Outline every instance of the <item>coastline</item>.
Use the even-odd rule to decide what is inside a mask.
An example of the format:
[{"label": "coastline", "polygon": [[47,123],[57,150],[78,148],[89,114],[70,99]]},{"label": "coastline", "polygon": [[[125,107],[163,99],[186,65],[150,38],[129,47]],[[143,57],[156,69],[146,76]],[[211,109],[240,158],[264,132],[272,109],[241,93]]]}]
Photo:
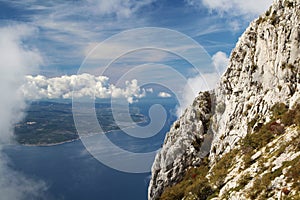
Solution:
[{"label": "coastline", "polygon": [[67,143],[71,143],[76,141],[81,139],[79,138],[79,136],[78,138],[70,140],[59,142],[55,143],[51,143],[47,144],[48,143],[42,144],[44,143],[40,144],[19,144],[23,146],[34,147],[48,147],[62,145]]}]

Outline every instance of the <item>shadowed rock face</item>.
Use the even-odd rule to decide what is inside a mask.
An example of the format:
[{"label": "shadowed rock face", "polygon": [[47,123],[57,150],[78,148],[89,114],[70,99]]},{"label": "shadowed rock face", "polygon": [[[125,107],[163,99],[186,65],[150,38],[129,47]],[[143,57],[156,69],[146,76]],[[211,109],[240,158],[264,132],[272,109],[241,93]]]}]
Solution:
[{"label": "shadowed rock face", "polygon": [[[180,182],[186,170],[192,166],[199,166],[203,157],[209,152],[208,158],[210,162],[210,168],[214,166],[223,155],[240,146],[239,141],[247,135],[252,133],[264,124],[270,121],[273,114],[270,109],[278,102],[285,104],[291,110],[300,100],[300,0],[276,0],[267,12],[256,20],[252,22],[240,39],[231,54],[227,71],[222,77],[218,86],[215,90],[207,92],[201,92],[194,102],[174,124],[167,135],[162,149],[157,155],[152,168],[152,177],[149,188],[149,199],[158,199],[165,188]],[[294,135],[298,134],[300,130],[286,127],[285,137],[286,141]],[[220,196],[237,184],[228,180],[220,190]],[[231,199],[244,199],[243,191],[232,194]],[[288,160],[287,156],[276,162],[277,166]],[[244,172],[235,172],[237,177]],[[257,174],[253,173],[254,179]],[[270,165],[275,164],[270,161]]]}]

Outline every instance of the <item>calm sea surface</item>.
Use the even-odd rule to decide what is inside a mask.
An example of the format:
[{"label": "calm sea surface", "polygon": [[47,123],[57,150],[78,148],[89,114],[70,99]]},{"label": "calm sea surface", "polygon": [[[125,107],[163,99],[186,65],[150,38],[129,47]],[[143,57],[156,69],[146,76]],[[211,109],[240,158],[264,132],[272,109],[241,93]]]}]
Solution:
[{"label": "calm sea surface", "polygon": [[[102,164],[87,152],[80,140],[60,145],[47,147],[12,145],[6,147],[5,151],[11,161],[12,168],[22,173],[31,178],[44,181],[48,186],[48,191],[49,199],[76,200],[147,200],[147,190],[151,173],[134,174],[117,171]],[[163,129],[160,133],[153,137],[145,139],[136,139],[128,136],[119,131],[113,131],[107,135],[114,143],[122,148],[136,152],[138,148],[144,151],[152,151],[161,147],[165,134],[169,128],[171,123],[176,119],[170,115]],[[175,104],[168,104],[165,109],[173,109]],[[146,114],[148,107],[140,105],[143,109],[144,114]]]}]

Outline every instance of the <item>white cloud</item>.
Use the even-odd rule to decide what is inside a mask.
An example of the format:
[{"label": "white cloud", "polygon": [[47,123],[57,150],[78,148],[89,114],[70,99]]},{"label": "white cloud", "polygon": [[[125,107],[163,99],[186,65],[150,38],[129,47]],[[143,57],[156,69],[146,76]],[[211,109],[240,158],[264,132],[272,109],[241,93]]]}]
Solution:
[{"label": "white cloud", "polygon": [[[134,27],[141,27],[145,26],[145,19],[138,17],[140,9],[157,0],[92,0],[70,1],[63,1],[59,2],[53,1],[27,0],[20,1],[14,0],[5,2],[10,7],[15,7],[19,10],[23,10],[24,18],[28,21],[37,26],[41,30],[40,38],[37,38],[36,42],[40,49],[43,49],[43,53],[48,56],[46,61],[48,65],[58,65],[62,63],[69,65],[77,64],[83,60],[83,52],[89,42],[99,42],[116,33],[121,30],[125,30]],[[10,20],[15,21],[12,17]]]},{"label": "white cloud", "polygon": [[44,196],[42,195],[46,189],[46,185],[44,182],[31,179],[16,171],[11,170],[8,166],[9,166],[9,164],[7,160],[7,157],[1,153],[0,156],[0,187],[1,199],[17,200],[38,199],[44,199]]},{"label": "white cloud", "polygon": [[138,85],[137,80],[125,81],[125,88],[119,88],[114,85],[109,83],[109,78],[104,76],[96,76],[89,74],[81,74],[79,75],[64,76],[58,77],[49,78],[40,75],[36,76],[27,75],[25,79],[27,81],[22,85],[21,90],[26,99],[32,100],[37,99],[48,99],[63,98],[65,99],[72,98],[72,95],[77,98],[83,97],[100,98],[107,98],[111,97],[116,98],[126,98],[130,104],[136,99],[141,98],[145,96],[145,90],[141,89]]},{"label": "white cloud", "polygon": [[129,17],[143,7],[152,3],[157,0],[109,0],[111,1],[103,0],[84,0],[76,2],[70,2],[66,1],[58,3],[56,2],[44,2],[37,0],[25,0],[23,1],[11,0],[13,6],[21,7],[26,6],[26,9],[30,10],[47,11],[46,14],[56,14],[60,18],[67,18],[76,12],[82,14],[87,13],[100,16],[107,15],[112,15],[116,16],[120,18],[125,18]]},{"label": "white cloud", "polygon": [[158,97],[165,98],[170,98],[172,95],[166,92],[160,92],[158,95]]},{"label": "white cloud", "polygon": [[168,31],[159,29],[153,30],[149,30],[149,28],[141,28],[136,30],[126,31],[122,32],[110,38],[101,42],[90,42],[83,50],[82,54],[87,57],[91,61],[96,61],[100,64],[103,61],[111,61],[118,58],[120,55],[127,63],[150,62],[162,62],[174,60],[175,58],[179,59],[172,53],[187,52],[193,52],[194,49],[198,47],[194,44],[187,45],[185,44],[186,40],[180,40],[180,38],[172,38],[175,34],[170,29],[169,33],[169,37],[164,35]]},{"label": "white cloud", "polygon": [[23,97],[19,94],[17,90],[20,85],[22,85],[24,75],[29,72],[29,73],[36,68],[42,63],[42,59],[37,50],[27,49],[22,43],[22,39],[28,36],[36,33],[36,30],[30,27],[18,25],[19,26],[11,26],[0,29],[0,71],[1,69],[0,90],[2,95],[5,95],[5,98],[1,98],[0,108],[1,112],[0,119],[0,129],[1,135],[0,139],[3,143],[3,138],[7,142],[11,136],[12,132],[12,127],[11,120],[13,124],[17,122],[23,117],[23,113],[21,111],[25,106]]},{"label": "white cloud", "polygon": [[189,5],[196,6],[203,5],[209,9],[214,10],[220,13],[221,14],[228,14],[234,16],[240,16],[238,15],[249,17],[257,16],[257,15],[261,14],[268,9],[268,8],[272,3],[273,0],[251,0],[247,1],[239,0],[186,0]]},{"label": "white cloud", "polygon": [[226,53],[220,51],[218,52],[212,56],[213,64],[218,74],[221,75],[224,73],[229,62],[229,59],[227,55],[226,54]]},{"label": "white cloud", "polygon": [[229,22],[229,26],[234,33],[239,32],[237,31],[241,30],[242,27],[238,20],[232,20],[230,21]]},{"label": "white cloud", "polygon": [[229,61],[229,59],[226,54],[227,53],[221,52],[220,51],[218,52],[212,56],[212,63],[215,68],[214,72],[210,73],[203,73],[198,76],[188,79],[187,83],[184,90],[185,92],[183,96],[184,97],[183,102],[183,103],[177,110],[177,115],[180,116],[187,107],[192,104],[193,101],[200,91],[209,91],[215,89],[220,79],[220,77],[224,72],[225,71]]},{"label": "white cloud", "polygon": [[240,0],[185,0],[187,4],[194,7],[202,9],[204,7],[214,13],[225,19],[226,28],[224,30],[229,28],[233,33],[237,33],[247,27],[250,21],[256,18],[260,15],[264,13],[272,4],[273,0],[250,0],[246,1]]},{"label": "white cloud", "polygon": [[146,92],[151,93],[152,93],[154,92],[153,88],[148,88],[147,87]]},{"label": "white cloud", "polygon": [[153,2],[154,0],[105,0],[87,0],[93,10],[94,13],[103,15],[108,14],[114,14],[118,17],[128,17],[130,16],[142,7]]},{"label": "white cloud", "polygon": [[23,44],[23,39],[37,33],[35,29],[27,26],[17,25],[0,28],[0,92],[2,96],[0,99],[0,108],[1,112],[0,119],[0,189],[1,199],[10,199],[15,200],[41,198],[42,193],[46,188],[44,182],[36,182],[13,170],[8,167],[8,163],[6,155],[3,152],[3,146],[11,141],[13,134],[13,130],[14,124],[20,121],[24,116],[23,110],[24,110],[26,106],[23,96],[20,94],[18,89],[24,80],[23,78],[26,73],[30,73],[33,68],[37,68],[42,62],[42,59],[37,50],[31,49]]},{"label": "white cloud", "polygon": [[201,91],[209,91],[215,88],[220,78],[220,77],[218,73],[204,73],[192,78],[188,79],[187,83],[185,87],[183,97],[184,97],[181,105],[177,109],[177,116],[181,116],[183,112],[187,107],[191,105],[195,98],[199,93]]}]

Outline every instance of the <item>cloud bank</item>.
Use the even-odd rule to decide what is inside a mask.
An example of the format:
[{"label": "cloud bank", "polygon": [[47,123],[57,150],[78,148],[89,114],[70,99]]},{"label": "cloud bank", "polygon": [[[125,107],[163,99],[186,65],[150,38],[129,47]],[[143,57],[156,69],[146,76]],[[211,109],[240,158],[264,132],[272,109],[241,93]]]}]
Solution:
[{"label": "cloud bank", "polygon": [[24,45],[23,41],[26,37],[31,36],[36,33],[36,30],[26,26],[17,25],[1,28],[0,29],[0,92],[2,96],[0,99],[0,108],[1,112],[0,119],[0,189],[1,199],[17,200],[34,199],[41,199],[43,192],[46,190],[45,183],[39,181],[35,181],[9,168],[8,165],[9,161],[7,157],[3,152],[3,149],[6,144],[10,143],[13,137],[13,130],[14,124],[21,120],[24,116],[23,112],[26,106],[23,96],[19,91],[19,87],[23,84],[25,74],[36,68],[42,63],[42,59],[38,51],[29,47]]},{"label": "cloud bank", "polygon": [[25,83],[21,87],[21,92],[27,100],[50,99],[56,99],[58,98],[69,99],[73,96],[76,98],[86,97],[103,99],[104,98],[126,98],[129,103],[133,103],[135,99],[143,98],[146,94],[145,90],[140,88],[138,84],[137,80],[126,81],[124,88],[121,88],[109,83],[109,78],[105,76],[96,76],[89,74],[81,74],[79,75],[63,76],[59,77],[49,78],[40,75],[36,76],[27,75],[25,78]]}]

